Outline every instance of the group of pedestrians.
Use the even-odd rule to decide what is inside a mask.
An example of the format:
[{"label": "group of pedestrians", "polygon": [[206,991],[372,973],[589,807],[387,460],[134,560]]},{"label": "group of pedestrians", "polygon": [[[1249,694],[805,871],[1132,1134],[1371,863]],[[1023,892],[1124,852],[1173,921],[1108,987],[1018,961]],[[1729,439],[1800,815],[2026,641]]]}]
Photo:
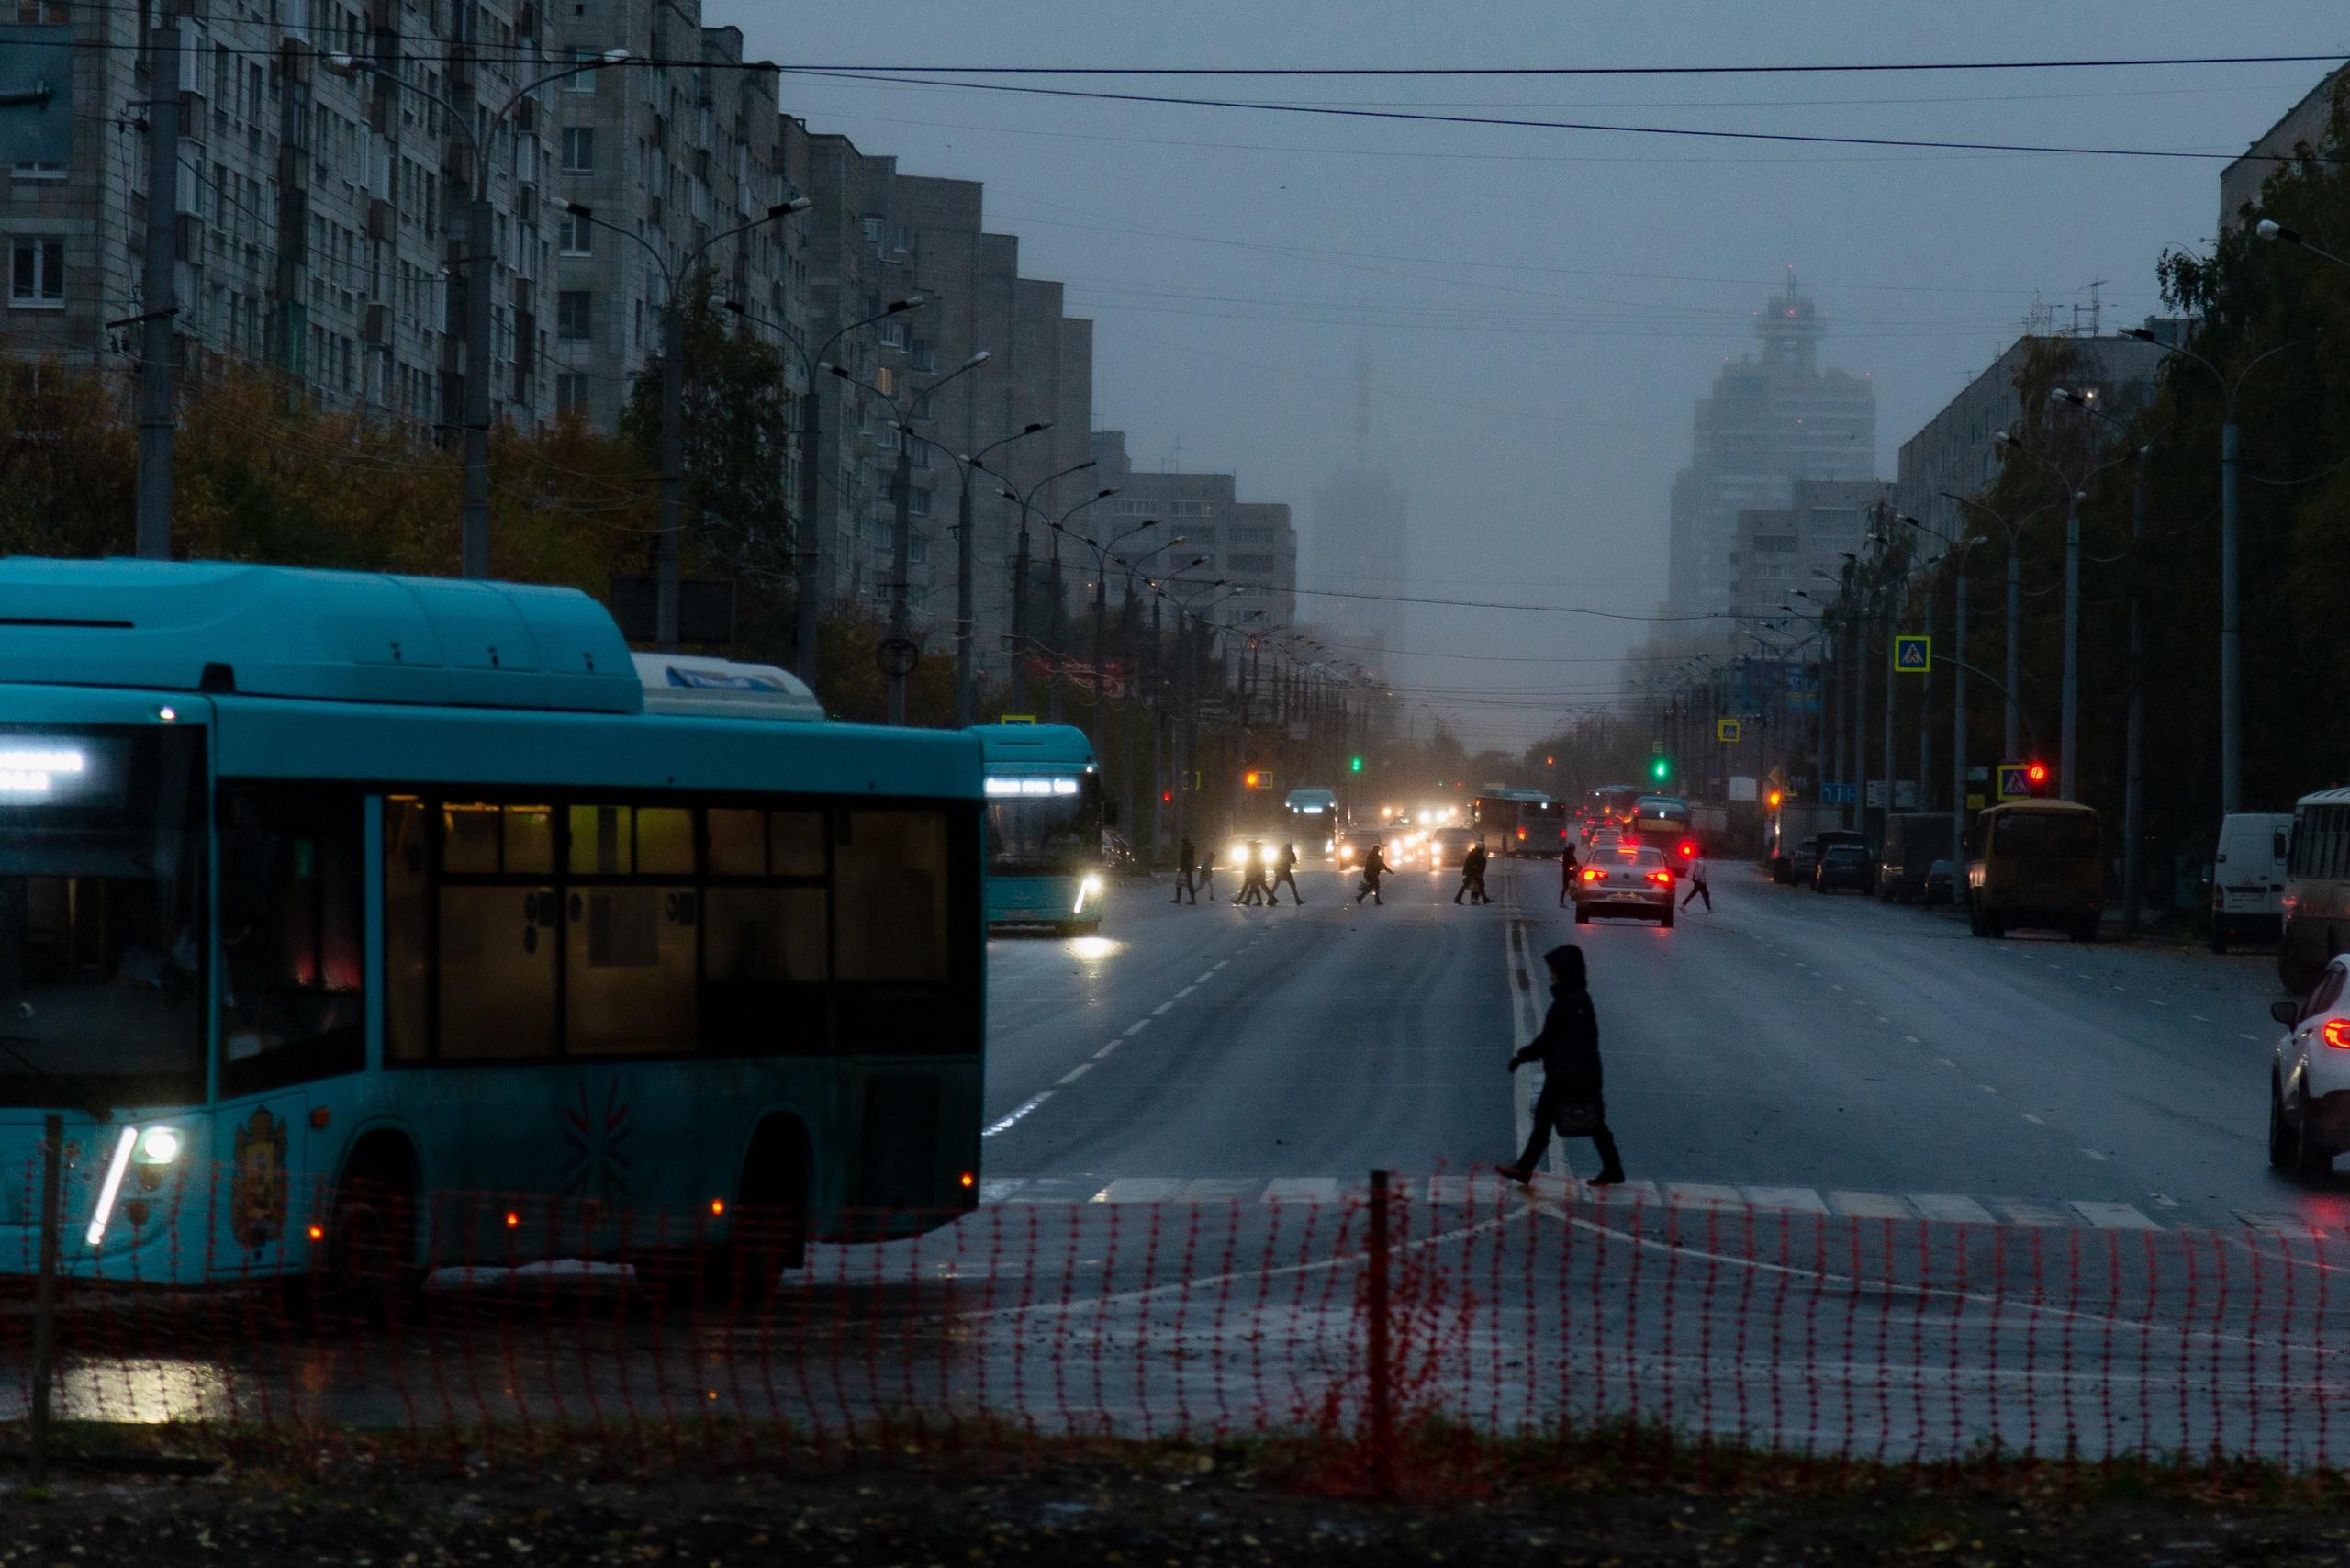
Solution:
[{"label": "group of pedestrians", "polygon": [[[1268,857],[1260,841],[1250,841],[1245,846],[1241,890],[1230,902],[1237,905],[1278,905],[1280,887],[1288,885],[1297,906],[1304,902],[1295,874],[1299,857],[1293,844],[1284,843],[1277,858]],[[1199,892],[1203,888],[1214,899],[1213,856],[1203,861],[1188,836],[1179,842],[1177,877],[1172,902],[1197,904]],[[1274,870],[1270,882],[1266,879],[1269,863]]]}]

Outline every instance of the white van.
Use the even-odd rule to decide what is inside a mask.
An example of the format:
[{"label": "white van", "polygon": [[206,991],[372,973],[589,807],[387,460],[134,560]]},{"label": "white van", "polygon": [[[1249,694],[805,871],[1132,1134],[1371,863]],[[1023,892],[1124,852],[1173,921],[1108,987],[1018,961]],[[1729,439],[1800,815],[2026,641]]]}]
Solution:
[{"label": "white van", "polygon": [[2290,813],[2241,813],[2225,816],[2220,832],[2212,880],[2211,951],[2225,955],[2232,941],[2272,941],[2280,938],[2293,817]]}]

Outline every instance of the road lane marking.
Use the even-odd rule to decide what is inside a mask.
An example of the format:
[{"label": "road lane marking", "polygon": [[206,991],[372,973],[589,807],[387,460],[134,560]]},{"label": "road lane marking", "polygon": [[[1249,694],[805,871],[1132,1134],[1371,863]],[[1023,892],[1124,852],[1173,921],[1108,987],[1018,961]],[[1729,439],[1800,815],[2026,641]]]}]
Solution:
[{"label": "road lane marking", "polygon": [[1828,1205],[1817,1192],[1807,1187],[1776,1187],[1747,1186],[1740,1189],[1750,1205],[1756,1208],[1824,1215],[1829,1212]]},{"label": "road lane marking", "polygon": [[980,1187],[980,1201],[983,1204],[1005,1202],[1027,1184],[1026,1179],[989,1179],[982,1182]]},{"label": "road lane marking", "polygon": [[1093,1059],[1098,1060],[1107,1057],[1117,1048],[1122,1042],[1116,1038],[1106,1044],[1099,1050],[1093,1054]]},{"label": "road lane marking", "polygon": [[1090,1202],[1112,1204],[1136,1203],[1161,1203],[1173,1200],[1184,1186],[1182,1181],[1158,1178],[1125,1178],[1113,1181],[1092,1196]]},{"label": "road lane marking", "polygon": [[2098,1150],[2087,1148],[2082,1148],[2078,1150],[2087,1158],[2099,1162],[2109,1162],[2110,1156]]},{"label": "road lane marking", "polygon": [[1134,1036],[1151,1025],[1153,1019],[1147,1017],[1128,1026],[1123,1033],[1125,1037]]},{"label": "road lane marking", "polygon": [[1297,1202],[1335,1203],[1341,1195],[1341,1184],[1337,1178],[1313,1177],[1277,1178],[1268,1184],[1259,1200],[1268,1203]]},{"label": "road lane marking", "polygon": [[2208,1024],[2211,1021],[2206,1016],[2199,1014],[2190,1014],[2191,1020],[2196,1022]]},{"label": "road lane marking", "polygon": [[1092,1062],[1089,1061],[1080,1064],[1057,1081],[1058,1084],[1066,1085],[1071,1083],[1091,1070]]},{"label": "road lane marking", "polygon": [[1918,1217],[1914,1210],[1897,1194],[1843,1191],[1831,1191],[1828,1195],[1829,1204],[1834,1213],[1846,1217],[1871,1219],[1892,1219],[1909,1220]]},{"label": "road lane marking", "polygon": [[1152,1009],[1150,1016],[1155,1017],[1160,1016],[1174,1007],[1177,1003],[1175,999],[1171,999]]},{"label": "road lane marking", "polygon": [[1214,969],[1203,973],[1195,980],[1193,986],[1205,983],[1213,978]]},{"label": "road lane marking", "polygon": [[2160,1230],[2162,1226],[2125,1202],[2068,1201],[2066,1205],[2076,1212],[2094,1227],[2108,1230]]},{"label": "road lane marking", "polygon": [[2149,998],[2151,1004],[2157,1007],[2167,1007],[2169,1004],[2160,1000]]},{"label": "road lane marking", "polygon": [[1185,987],[1177,993],[1177,1000],[1186,997],[1197,989],[1197,981],[1193,984]]},{"label": "road lane marking", "polygon": [[1946,1058],[1938,1058],[1938,1061],[1941,1066],[1946,1069],[1955,1069],[1957,1065],[1953,1059]]},{"label": "road lane marking", "polygon": [[2010,1223],[2032,1227],[2058,1227],[2069,1226],[2071,1222],[2063,1211],[2031,1201],[1993,1199],[1993,1203],[2006,1216]]},{"label": "road lane marking", "polygon": [[1231,960],[1227,958],[1219,961],[1211,967],[1211,973],[1225,967]]},{"label": "road lane marking", "polygon": [[1913,1193],[1905,1195],[1924,1219],[1949,1223],[1992,1224],[1994,1216],[1974,1199],[1963,1195]]},{"label": "road lane marking", "polygon": [[1921,1038],[1914,1035],[1904,1035],[1905,1043],[1922,1044]]},{"label": "road lane marking", "polygon": [[1701,1182],[1671,1182],[1665,1188],[1667,1201],[1678,1206],[1722,1209],[1743,1206],[1740,1189],[1730,1185]]},{"label": "road lane marking", "polygon": [[2035,1126],[2045,1126],[2043,1119],[2031,1113],[2021,1113],[2021,1118],[2027,1122]]},{"label": "road lane marking", "polygon": [[1978,1084],[1977,1086],[1980,1091],[1987,1094],[1997,1095],[1998,1092],[1994,1086],[1987,1084]]},{"label": "road lane marking", "polygon": [[1009,1129],[1033,1112],[1052,1096],[1055,1091],[1049,1089],[1040,1092],[999,1121],[983,1130],[983,1137],[996,1136]]}]

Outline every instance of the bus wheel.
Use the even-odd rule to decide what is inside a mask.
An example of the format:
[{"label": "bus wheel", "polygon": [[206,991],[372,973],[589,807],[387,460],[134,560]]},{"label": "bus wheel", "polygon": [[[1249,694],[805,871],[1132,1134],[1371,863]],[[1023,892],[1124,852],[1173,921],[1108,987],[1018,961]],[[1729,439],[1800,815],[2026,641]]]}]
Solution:
[{"label": "bus wheel", "polygon": [[404,1163],[387,1151],[362,1151],[354,1159],[339,1186],[322,1242],[323,1255],[315,1259],[312,1272],[300,1282],[311,1318],[322,1323],[364,1319],[380,1322],[408,1313],[420,1297],[425,1271],[416,1261],[418,1223],[414,1183]]},{"label": "bus wheel", "polygon": [[764,1302],[776,1292],[783,1271],[805,1267],[808,1235],[808,1150],[806,1136],[796,1122],[776,1117],[761,1126],[740,1175],[729,1240],[707,1255],[705,1272],[711,1300],[749,1305]]}]

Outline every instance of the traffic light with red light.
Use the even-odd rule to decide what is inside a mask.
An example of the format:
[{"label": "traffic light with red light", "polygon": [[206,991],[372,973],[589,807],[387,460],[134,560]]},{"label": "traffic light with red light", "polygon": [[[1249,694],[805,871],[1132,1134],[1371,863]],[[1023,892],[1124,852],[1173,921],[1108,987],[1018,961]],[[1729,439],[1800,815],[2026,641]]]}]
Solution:
[{"label": "traffic light with red light", "polygon": [[2051,778],[2051,769],[2042,762],[2035,760],[2027,764],[2025,771],[2026,779],[2033,795],[2037,797],[2046,795]]}]

